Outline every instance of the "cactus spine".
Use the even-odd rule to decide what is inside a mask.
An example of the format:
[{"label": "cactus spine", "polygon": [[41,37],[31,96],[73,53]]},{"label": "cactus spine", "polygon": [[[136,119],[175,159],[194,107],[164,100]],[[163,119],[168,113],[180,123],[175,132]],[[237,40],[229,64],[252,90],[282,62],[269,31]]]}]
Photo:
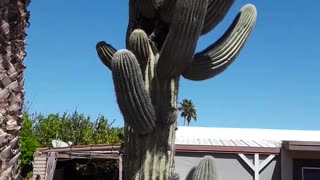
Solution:
[{"label": "cactus spine", "polygon": [[203,51],[194,55],[196,44],[200,35],[210,31],[221,21],[233,3],[234,0],[129,0],[129,19],[126,38],[126,49],[118,51],[110,45],[104,42],[99,42],[96,47],[97,53],[101,60],[112,72],[114,87],[118,104],[125,121],[124,160],[124,178],[137,180],[144,179],[157,179],[161,180],[176,179],[177,175],[174,171],[174,147],[177,113],[177,105],[179,82],[181,75],[190,80],[202,80],[210,78],[222,72],[229,64],[233,62],[248,38],[256,20],[256,8],[252,5],[245,5],[227,32],[215,43]]},{"label": "cactus spine", "polygon": [[200,162],[196,168],[193,174],[193,180],[218,180],[218,179],[215,162],[213,157],[211,156],[205,156]]}]

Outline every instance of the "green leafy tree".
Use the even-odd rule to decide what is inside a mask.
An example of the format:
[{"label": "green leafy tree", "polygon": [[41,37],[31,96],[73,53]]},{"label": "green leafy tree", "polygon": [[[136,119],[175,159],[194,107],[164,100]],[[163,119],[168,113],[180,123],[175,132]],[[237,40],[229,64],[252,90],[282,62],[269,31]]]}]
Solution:
[{"label": "green leafy tree", "polygon": [[193,119],[195,122],[197,118],[197,114],[196,109],[192,101],[193,100],[183,99],[182,103],[181,101],[180,103],[180,107],[178,107],[178,110],[181,111],[181,115],[180,115],[184,120],[184,127],[186,123],[187,120],[187,125],[189,126],[192,119]]},{"label": "green leafy tree", "polygon": [[[105,144],[121,144],[124,135],[123,128],[113,127],[114,121],[109,122],[107,118],[103,116],[99,116],[94,122],[90,116],[79,113],[76,111],[70,114],[66,113],[60,114],[51,114],[45,115],[41,114],[30,116],[27,111],[23,117],[24,123],[24,127],[22,131],[20,140],[22,156],[21,160],[22,172],[22,177],[26,177],[28,173],[32,172],[32,162],[34,154],[37,148],[42,147],[52,147],[52,140],[57,139],[67,142],[72,142],[72,145]],[[105,162],[101,161],[92,161],[91,163],[87,164],[76,163],[75,165],[78,170],[79,174],[96,173],[107,173],[114,172],[118,170],[116,161],[109,161]]]},{"label": "green leafy tree", "polygon": [[108,121],[104,116],[100,116],[96,121],[94,124],[94,129],[93,136],[95,137],[94,139],[94,143],[97,144],[107,143],[108,144],[116,144],[121,142],[124,136],[124,132],[118,128],[112,127],[112,125],[114,121],[110,123]]},{"label": "green leafy tree", "polygon": [[86,116],[83,114],[79,114],[76,110],[73,114],[69,115],[68,116],[65,112],[58,120],[64,125],[61,127],[63,131],[58,133],[57,138],[62,140],[66,142],[70,141],[73,145],[90,144],[94,144],[94,140],[93,133],[94,129],[93,124],[91,121],[91,117],[90,116]]},{"label": "green leafy tree", "polygon": [[32,130],[32,122],[27,114],[23,114],[22,118],[24,125],[24,126],[21,132],[19,142],[20,140],[21,148],[21,172],[21,176],[26,177],[28,173],[28,172],[32,171],[32,162],[35,150],[40,147],[40,143],[38,142],[36,137]]},{"label": "green leafy tree", "polygon": [[52,140],[56,139],[59,136],[61,136],[63,127],[63,121],[60,120],[58,114],[49,114],[48,116],[40,115],[42,114],[38,115],[37,115],[34,120],[35,122],[34,129],[33,129],[38,141],[41,145],[43,147],[52,147]]},{"label": "green leafy tree", "polygon": [[35,120],[34,132],[38,138],[38,140],[42,146],[47,147],[52,147],[52,140],[59,139],[65,142],[72,142],[72,145],[104,144],[118,144],[122,142],[123,134],[123,129],[121,128],[113,127],[113,122],[109,122],[108,119],[103,116],[98,117],[95,121],[92,121],[90,116],[86,116],[76,111],[69,116],[66,112],[62,115],[56,114],[50,114],[46,116],[38,115]]}]

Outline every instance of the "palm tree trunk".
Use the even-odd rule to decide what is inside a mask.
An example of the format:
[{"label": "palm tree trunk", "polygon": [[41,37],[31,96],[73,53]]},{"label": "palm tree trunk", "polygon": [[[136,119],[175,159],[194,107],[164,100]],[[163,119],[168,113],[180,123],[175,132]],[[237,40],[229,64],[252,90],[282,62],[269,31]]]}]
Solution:
[{"label": "palm tree trunk", "polygon": [[0,179],[4,179],[9,180],[14,179],[18,179],[19,173],[19,160],[20,154],[18,139],[22,124],[21,118],[24,98],[24,93],[23,89],[24,83],[24,78],[23,74],[25,67],[23,64],[23,60],[26,55],[25,48],[25,40],[26,38],[25,29],[28,25],[29,13],[27,9],[29,2],[28,0],[0,0],[0,126],[0,164],[1,162],[0,171]]},{"label": "palm tree trunk", "polygon": [[186,124],[186,118],[184,116],[184,127]]}]

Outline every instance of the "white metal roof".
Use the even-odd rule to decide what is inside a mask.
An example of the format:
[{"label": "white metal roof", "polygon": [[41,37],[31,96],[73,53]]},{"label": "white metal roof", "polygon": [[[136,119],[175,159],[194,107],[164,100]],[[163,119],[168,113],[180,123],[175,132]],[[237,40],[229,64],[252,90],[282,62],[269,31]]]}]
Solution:
[{"label": "white metal roof", "polygon": [[209,145],[232,146],[237,146],[260,147],[281,147],[282,141],[320,141],[320,131],[302,130],[288,130],[266,129],[260,129],[238,128],[223,128],[201,127],[191,127],[179,126],[176,132],[176,137],[175,144],[196,145]]}]

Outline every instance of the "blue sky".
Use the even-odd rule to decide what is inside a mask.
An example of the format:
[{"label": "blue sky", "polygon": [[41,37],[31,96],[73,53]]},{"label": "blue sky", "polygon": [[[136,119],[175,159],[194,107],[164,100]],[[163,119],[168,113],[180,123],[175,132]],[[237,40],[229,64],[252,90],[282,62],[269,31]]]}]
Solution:
[{"label": "blue sky", "polygon": [[[318,34],[320,27],[318,20],[319,13],[317,12],[320,2],[308,0],[302,2],[285,0],[281,1],[272,0],[262,1],[237,0],[222,23],[210,33],[201,37],[197,47],[198,52],[214,42],[226,30],[241,7],[249,2],[257,6],[258,12],[257,24],[249,40],[236,61],[222,74],[209,80],[200,82],[194,82],[182,79],[180,86],[179,100],[186,98],[194,100],[198,114],[198,122],[190,124],[194,126],[293,129],[320,129],[320,86],[318,82],[320,75],[319,46],[320,38]],[[31,111],[44,113],[71,112],[76,109],[80,112],[96,117],[100,114],[105,115],[109,120],[116,119],[116,125],[123,126],[122,116],[117,105],[110,71],[104,67],[96,55],[95,43],[103,39],[118,49],[124,48],[124,39],[126,30],[128,13],[128,0],[111,1],[107,0],[84,1],[72,0],[56,0],[54,1],[32,1],[29,7],[31,14],[31,25],[27,32],[27,50],[25,80],[26,101],[31,102]],[[183,123],[179,118],[179,124]]]}]

